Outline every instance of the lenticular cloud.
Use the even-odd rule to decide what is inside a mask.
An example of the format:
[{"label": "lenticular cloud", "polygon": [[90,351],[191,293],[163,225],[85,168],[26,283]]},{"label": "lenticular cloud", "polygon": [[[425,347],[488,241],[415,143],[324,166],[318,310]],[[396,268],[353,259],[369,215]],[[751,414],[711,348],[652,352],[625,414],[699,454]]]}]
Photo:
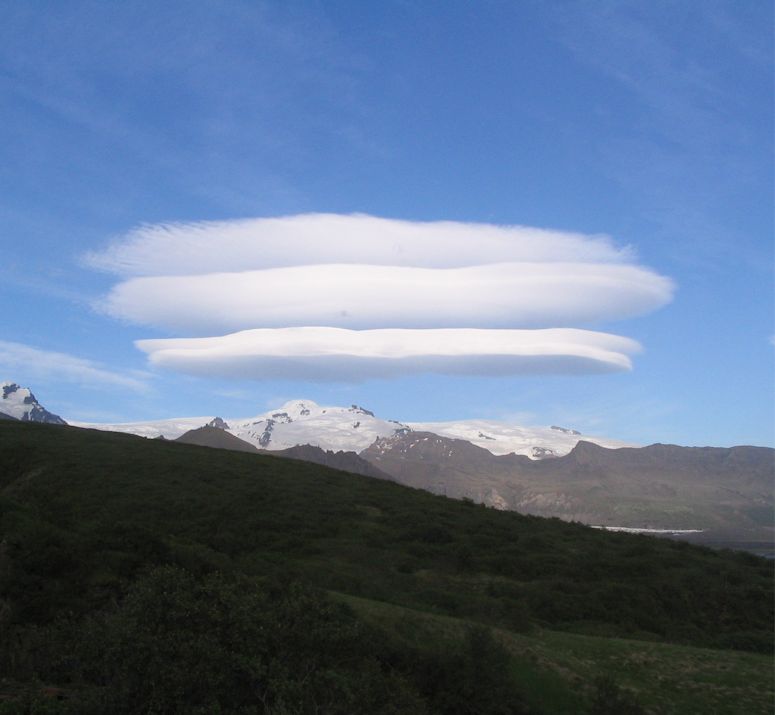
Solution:
[{"label": "lenticular cloud", "polygon": [[503,328],[586,324],[629,317],[650,311],[664,304],[670,292],[669,281],[648,271],[628,265],[551,263],[508,263],[447,269],[345,264],[302,266],[254,271],[187,276],[141,277],[122,282],[110,292],[104,307],[113,316],[143,324],[199,334],[248,329],[253,327],[326,326],[365,329],[376,327],[395,328],[474,327]]},{"label": "lenticular cloud", "polygon": [[312,214],[279,218],[149,226],[137,228],[102,251],[87,255],[87,264],[122,277],[98,307],[114,317],[193,337],[137,341],[153,365],[191,373],[242,377],[356,380],[421,372],[456,374],[589,373],[631,369],[630,357],[640,346],[625,338],[580,328],[648,313],[672,300],[673,282],[636,263],[631,250],[618,248],[606,237],[513,226],[443,222],[407,222],[357,215]]},{"label": "lenticular cloud", "polygon": [[312,380],[358,381],[371,378],[422,372],[464,375],[550,374],[560,372],[568,374],[614,372],[631,368],[629,355],[639,350],[638,342],[606,333],[569,329],[515,330],[444,329],[414,330],[397,329],[356,331],[334,328],[285,328],[281,329],[254,329],[220,337],[137,341],[136,345],[148,355],[152,365],[203,375],[215,374],[241,378],[294,378],[300,375]]},{"label": "lenticular cloud", "polygon": [[296,216],[213,222],[159,224],[142,226],[117,239],[107,249],[87,254],[84,260],[91,267],[125,276],[146,276],[197,275],[221,272],[234,272],[301,265],[338,264],[359,264],[445,268],[505,262],[554,262],[609,263],[628,262],[633,256],[628,248],[616,248],[608,237],[524,227],[442,221],[416,222],[379,218],[366,215],[304,214]]}]

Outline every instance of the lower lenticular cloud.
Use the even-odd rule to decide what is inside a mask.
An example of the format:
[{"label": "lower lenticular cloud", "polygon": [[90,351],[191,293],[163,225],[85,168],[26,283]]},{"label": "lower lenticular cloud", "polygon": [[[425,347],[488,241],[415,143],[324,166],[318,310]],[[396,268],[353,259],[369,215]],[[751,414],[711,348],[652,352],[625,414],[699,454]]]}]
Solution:
[{"label": "lower lenticular cloud", "polygon": [[111,315],[137,323],[200,335],[262,327],[284,327],[317,325],[358,329],[400,327],[409,328],[464,327],[510,328],[521,327],[570,326],[623,318],[649,312],[669,301],[673,289],[670,281],[643,268],[627,265],[550,263],[509,263],[450,269],[338,264],[203,275],[135,278],[117,285],[110,294],[103,308]]},{"label": "lower lenticular cloud", "polygon": [[673,281],[637,263],[630,248],[617,248],[609,238],[525,227],[453,222],[411,222],[356,215],[310,214],[277,218],[144,226],[117,239],[110,247],[85,257],[89,265],[122,276],[97,308],[114,317],[187,337],[137,341],[152,365],[196,374],[261,379],[286,378],[350,380],[430,372],[467,375],[573,374],[631,370],[630,356],[640,348],[633,340],[577,328],[649,313],[672,300]]},{"label": "lower lenticular cloud", "polygon": [[394,329],[357,331],[321,327],[315,328],[256,329],[218,337],[145,340],[136,341],[136,346],[148,354],[151,365],[197,375],[221,375],[238,378],[261,379],[291,378],[313,380],[357,381],[377,377],[388,377],[429,372],[457,375],[568,374],[617,372],[631,369],[630,354],[640,351],[640,345],[632,340],[604,333],[572,329],[512,330],[451,329],[417,330]]}]

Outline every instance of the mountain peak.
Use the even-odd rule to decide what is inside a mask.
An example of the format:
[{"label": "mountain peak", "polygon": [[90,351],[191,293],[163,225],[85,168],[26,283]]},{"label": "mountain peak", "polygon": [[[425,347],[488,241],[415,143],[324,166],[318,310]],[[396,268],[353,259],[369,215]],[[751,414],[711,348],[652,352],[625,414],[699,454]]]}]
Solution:
[{"label": "mountain peak", "polygon": [[20,397],[29,397],[33,395],[28,388],[22,388],[19,384],[12,382],[4,382],[0,384],[3,393],[2,398],[5,399],[10,395],[18,393]]},{"label": "mountain peak", "polygon": [[0,386],[2,393],[0,400],[0,412],[21,421],[39,422],[51,424],[67,424],[62,418],[46,410],[37,400],[29,388],[25,388],[14,382],[2,382]]},{"label": "mountain peak", "polygon": [[308,416],[312,413],[317,411],[321,408],[316,402],[306,399],[295,399],[286,402],[278,409],[274,412],[281,413],[285,413],[292,417],[301,417]]},{"label": "mountain peak", "polygon": [[202,427],[188,431],[174,440],[177,442],[206,447],[225,449],[235,451],[257,453],[258,449],[253,445],[238,438],[226,431],[226,429],[216,426],[211,423]]},{"label": "mountain peak", "polygon": [[206,426],[215,428],[223,430],[230,430],[229,424],[220,417],[217,416],[211,420]]}]

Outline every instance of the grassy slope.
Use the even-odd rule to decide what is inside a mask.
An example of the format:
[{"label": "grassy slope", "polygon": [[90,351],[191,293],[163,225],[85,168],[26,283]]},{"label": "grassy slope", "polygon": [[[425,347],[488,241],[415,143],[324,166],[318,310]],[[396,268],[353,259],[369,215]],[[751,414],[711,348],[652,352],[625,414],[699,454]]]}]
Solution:
[{"label": "grassy slope", "polygon": [[[775,693],[772,659],[769,655],[707,649],[679,645],[581,635],[543,629],[529,634],[521,634],[506,630],[497,630],[498,637],[512,654],[514,667],[530,703],[549,712],[573,714],[582,711],[596,678],[602,675],[611,676],[621,685],[637,694],[638,701],[650,710],[664,714],[691,715],[750,713],[770,713]],[[396,633],[409,645],[435,640],[460,641],[468,623],[459,619],[422,613],[388,604],[335,593],[336,598],[350,605],[364,620]]]},{"label": "grassy slope", "polygon": [[[219,569],[257,576],[270,572],[295,574],[306,581],[344,595],[363,617],[386,620],[398,639],[425,633],[436,642],[472,620],[497,627],[512,649],[537,702],[551,712],[574,712],[576,699],[598,672],[608,672],[641,693],[644,704],[674,703],[668,712],[760,712],[771,688],[768,656],[693,648],[669,644],[732,645],[766,650],[772,638],[772,565],[751,555],[719,552],[646,537],[603,533],[576,525],[489,510],[372,479],[358,477],[300,462],[140,439],[132,436],[9,422],[0,426],[0,593],[17,623],[44,623],[65,613],[87,613],[121,595],[143,567],[172,562],[194,570]],[[541,629],[530,634],[531,622]]]}]

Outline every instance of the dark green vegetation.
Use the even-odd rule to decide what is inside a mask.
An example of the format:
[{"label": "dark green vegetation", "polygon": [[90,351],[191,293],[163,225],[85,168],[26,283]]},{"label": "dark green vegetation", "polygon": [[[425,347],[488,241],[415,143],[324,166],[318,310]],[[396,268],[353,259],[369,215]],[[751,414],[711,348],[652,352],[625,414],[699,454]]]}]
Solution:
[{"label": "dark green vegetation", "polygon": [[[63,427],[7,422],[0,424],[0,713],[32,712],[461,713],[580,712],[765,712],[771,699],[769,667],[773,628],[772,564],[749,554],[702,549],[679,542],[597,531],[578,525],[497,511],[302,462]],[[663,663],[694,662],[685,672],[686,683],[672,683]]]}]

